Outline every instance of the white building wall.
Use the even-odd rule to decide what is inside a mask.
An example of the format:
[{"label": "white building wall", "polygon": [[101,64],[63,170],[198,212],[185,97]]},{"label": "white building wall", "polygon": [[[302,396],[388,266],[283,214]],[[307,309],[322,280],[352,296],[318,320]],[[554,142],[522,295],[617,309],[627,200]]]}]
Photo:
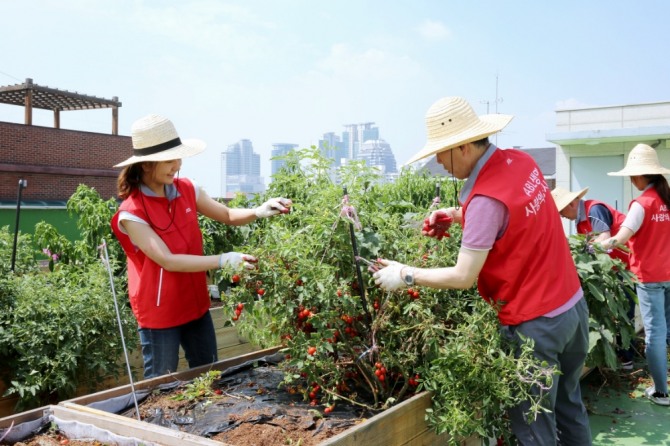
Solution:
[{"label": "white building wall", "polygon": [[[587,108],[574,110],[557,110],[556,115],[556,132],[547,135],[547,140],[558,145],[556,152],[556,186],[572,190],[585,187],[591,188],[585,198],[599,199],[626,212],[631,200],[639,195],[638,191],[630,185],[629,177],[607,177],[607,170],[619,164],[623,167],[632,148],[639,143],[644,143],[656,148],[661,164],[670,168],[670,102],[658,102],[656,103]],[[563,218],[564,227],[567,233],[574,233],[574,224]],[[594,162],[593,157],[602,157],[603,163]]]}]

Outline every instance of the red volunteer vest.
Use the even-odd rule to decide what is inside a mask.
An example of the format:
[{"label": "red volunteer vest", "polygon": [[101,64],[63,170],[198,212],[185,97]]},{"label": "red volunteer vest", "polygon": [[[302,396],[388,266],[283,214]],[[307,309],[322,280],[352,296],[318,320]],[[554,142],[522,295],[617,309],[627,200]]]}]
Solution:
[{"label": "red volunteer vest", "polygon": [[[591,207],[595,205],[602,205],[609,211],[612,216],[612,223],[610,229],[610,234],[614,235],[618,234],[622,223],[625,219],[625,215],[606,204],[606,203],[594,200],[585,200],[585,212],[587,217],[585,221],[579,222],[576,226],[577,232],[580,234],[589,234],[593,232],[593,230],[589,216]],[[630,269],[630,257],[628,253],[618,249],[614,249],[609,253],[610,257],[618,259],[626,264],[627,269]],[[630,242],[626,244],[630,249]]]},{"label": "red volunteer vest", "polygon": [[175,179],[174,183],[178,187],[179,196],[170,202],[164,197],[153,197],[144,195],[137,189],[123,202],[111,222],[112,229],[121,244],[128,258],[128,290],[131,307],[140,327],[156,329],[175,327],[200,318],[209,310],[210,303],[205,272],[169,272],[149,258],[133,244],[129,237],[120,230],[118,219],[121,211],[126,211],[148,222],[166,244],[172,253],[199,255],[203,254],[202,235],[198,223],[196,197],[193,184],[188,179]]},{"label": "red volunteer vest", "polygon": [[[580,283],[564,232],[559,214],[540,170],[533,158],[521,151],[496,149],[479,173],[468,199],[463,205],[463,213],[465,217],[470,200],[477,195],[492,197],[504,203],[509,213],[509,224],[503,236],[495,242],[479,275],[478,286],[480,295],[498,309],[498,318],[503,325],[517,325],[525,321],[531,320],[557,309],[573,297],[580,288]],[[468,223],[463,219],[463,227]]]},{"label": "red volunteer vest", "polygon": [[630,266],[631,271],[636,274],[640,282],[647,283],[670,281],[670,263],[667,258],[667,248],[670,244],[670,214],[666,205],[660,197],[654,187],[645,190],[641,196],[633,200],[641,205],[644,209],[644,219],[640,228],[630,240],[632,252]]}]

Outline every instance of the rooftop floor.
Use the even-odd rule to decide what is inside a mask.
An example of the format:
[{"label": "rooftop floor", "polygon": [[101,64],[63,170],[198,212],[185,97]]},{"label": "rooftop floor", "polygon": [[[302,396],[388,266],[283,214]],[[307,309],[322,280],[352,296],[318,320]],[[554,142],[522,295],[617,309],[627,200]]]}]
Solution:
[{"label": "rooftop floor", "polygon": [[582,379],[582,395],[589,414],[594,446],[601,445],[670,445],[670,407],[659,406],[649,401],[644,395],[645,388],[652,386],[644,358],[638,358],[633,371],[604,371],[594,370]]}]

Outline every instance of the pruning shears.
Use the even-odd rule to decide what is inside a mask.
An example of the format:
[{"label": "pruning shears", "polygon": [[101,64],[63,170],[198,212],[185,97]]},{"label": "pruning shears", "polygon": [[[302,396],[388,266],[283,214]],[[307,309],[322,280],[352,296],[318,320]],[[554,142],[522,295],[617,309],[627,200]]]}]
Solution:
[{"label": "pruning shears", "polygon": [[364,263],[370,267],[368,268],[374,272],[379,271],[380,267],[379,263],[376,261],[372,261],[359,256],[356,256],[356,260]]}]

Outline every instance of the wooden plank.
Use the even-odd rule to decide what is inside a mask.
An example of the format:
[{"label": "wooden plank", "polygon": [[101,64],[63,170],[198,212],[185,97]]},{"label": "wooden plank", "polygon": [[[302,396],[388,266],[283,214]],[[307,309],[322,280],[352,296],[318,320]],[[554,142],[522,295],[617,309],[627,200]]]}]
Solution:
[{"label": "wooden plank", "polygon": [[320,443],[320,446],[352,446],[377,444],[382,445],[422,446],[446,444],[449,437],[445,434],[438,436],[429,428],[425,420],[425,411],[431,404],[431,397],[429,393],[423,392],[376,415],[354,427]]},{"label": "wooden plank", "polygon": [[155,442],[164,446],[189,446],[193,445],[216,446],[232,446],[230,445],[203,437],[140,421],[135,419],[122,416],[87,407],[78,406],[68,403],[64,403],[60,405],[52,407],[53,415],[59,419],[75,421],[90,424],[118,435],[136,438],[140,440]]},{"label": "wooden plank", "polygon": [[19,424],[24,422],[31,421],[41,418],[44,412],[49,406],[45,406],[16,414],[7,416],[0,419],[0,429],[4,429],[12,425],[12,423]]}]

